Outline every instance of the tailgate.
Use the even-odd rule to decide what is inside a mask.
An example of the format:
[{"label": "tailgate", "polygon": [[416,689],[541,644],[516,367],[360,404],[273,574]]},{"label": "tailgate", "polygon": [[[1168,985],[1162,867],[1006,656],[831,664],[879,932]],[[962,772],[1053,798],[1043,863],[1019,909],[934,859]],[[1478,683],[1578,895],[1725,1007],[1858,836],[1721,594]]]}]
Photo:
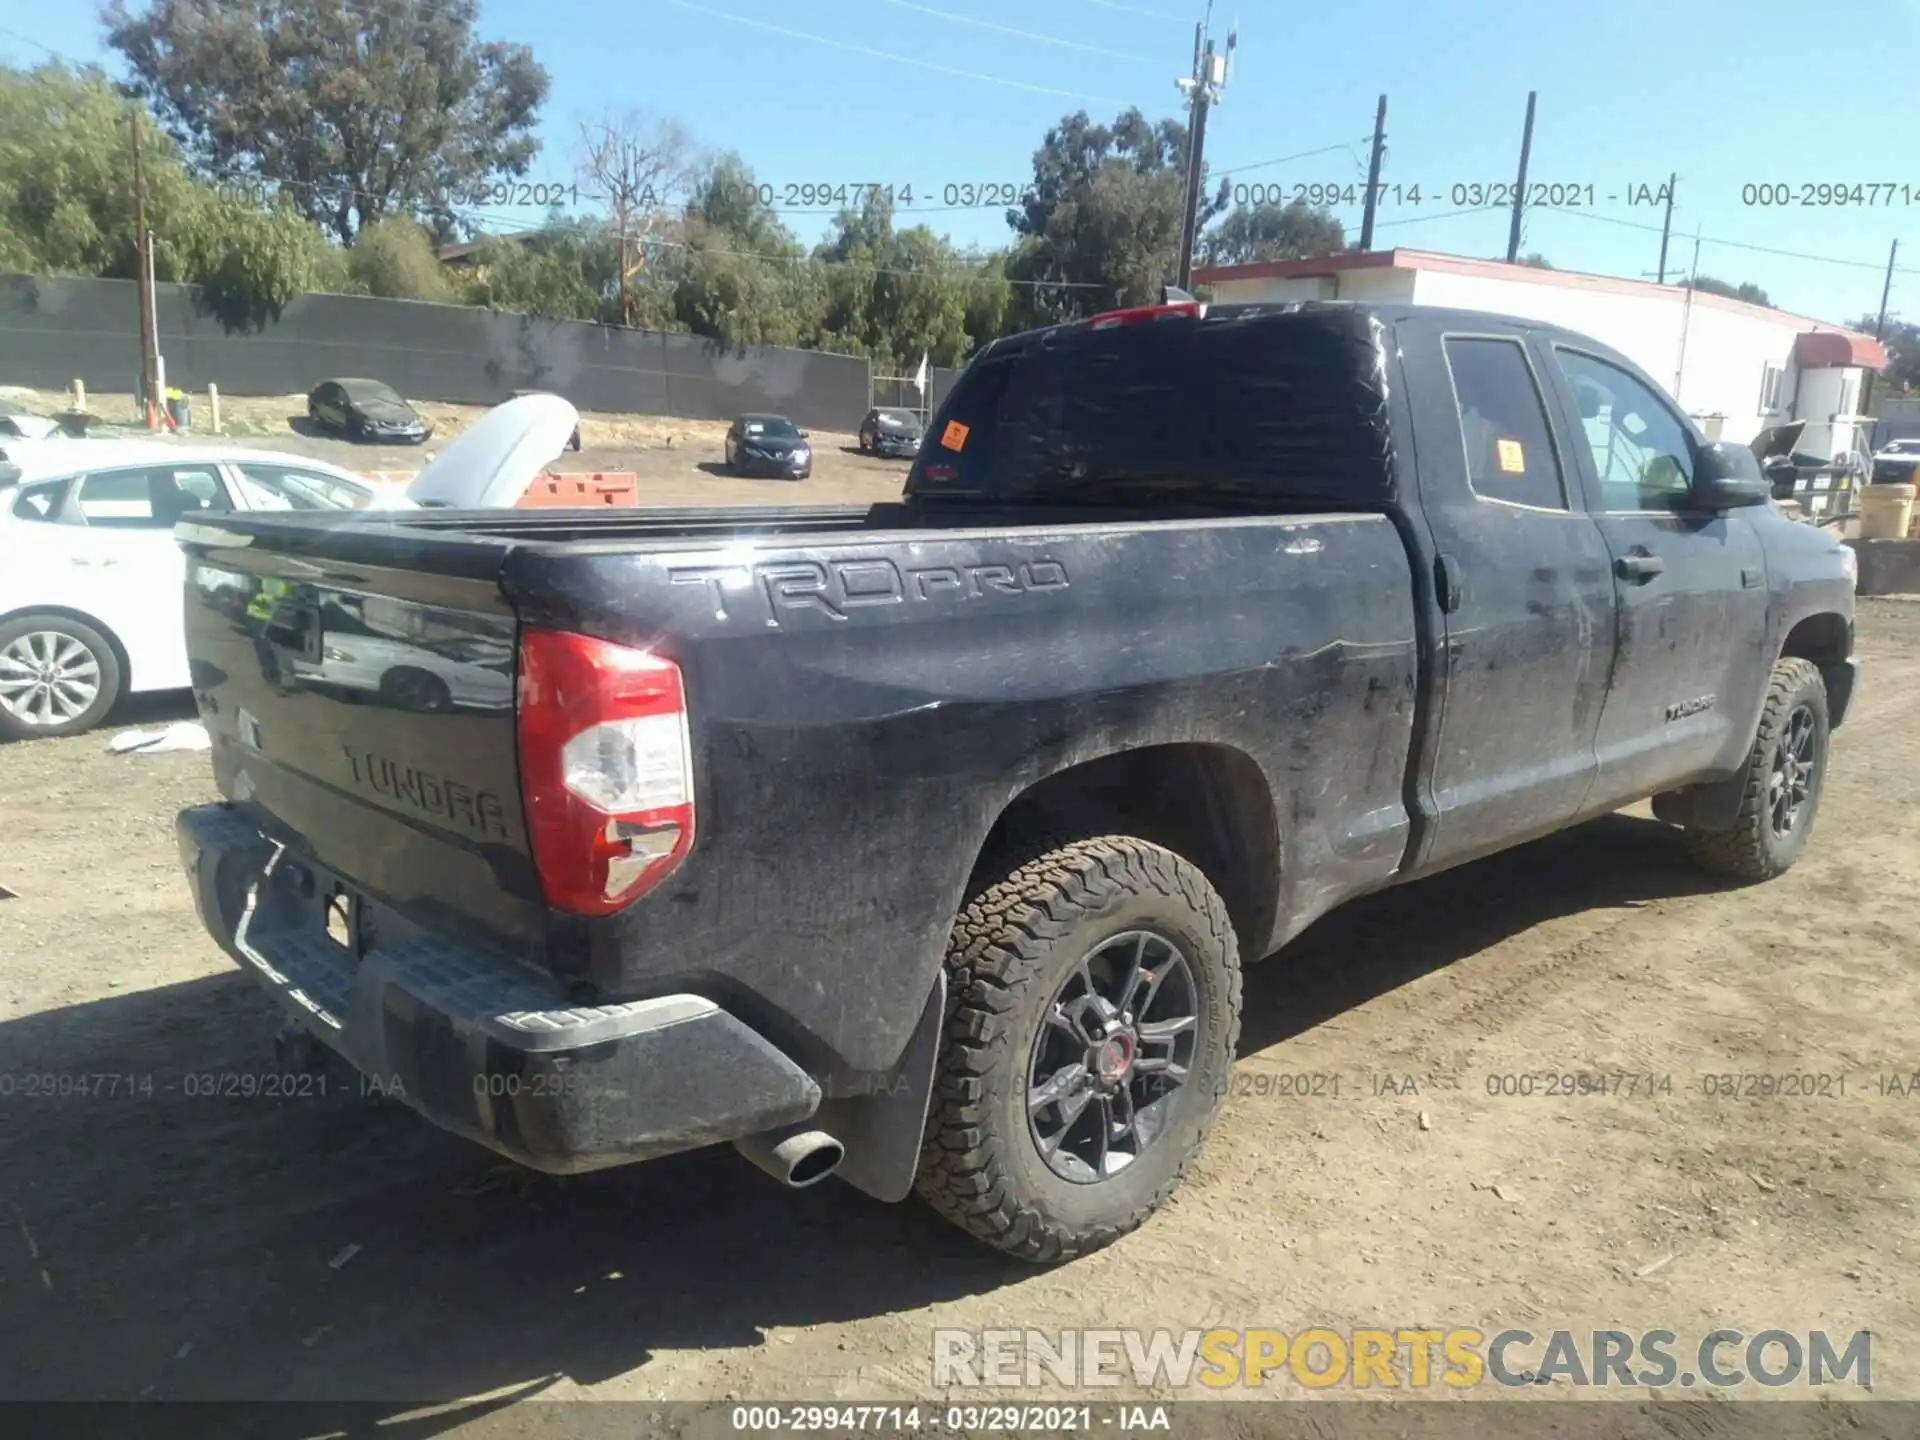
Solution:
[{"label": "tailgate", "polygon": [[213,742],[212,757],[218,786],[263,832],[438,934],[467,933],[537,962],[542,958],[545,910],[525,828],[518,778],[514,711],[515,617],[494,579],[503,549],[495,543],[415,536],[388,557],[342,527],[304,526],[294,520],[239,520],[230,528],[181,527],[187,556],[186,635],[196,696]]}]

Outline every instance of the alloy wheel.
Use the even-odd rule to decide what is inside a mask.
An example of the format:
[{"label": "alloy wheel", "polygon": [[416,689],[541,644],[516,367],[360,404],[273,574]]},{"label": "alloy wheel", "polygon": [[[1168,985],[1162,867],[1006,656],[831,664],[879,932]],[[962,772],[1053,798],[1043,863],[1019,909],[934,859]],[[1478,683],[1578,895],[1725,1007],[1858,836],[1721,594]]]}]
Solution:
[{"label": "alloy wheel", "polygon": [[79,639],[58,631],[44,630],[20,634],[0,649],[0,706],[24,725],[43,728],[66,724],[86,712],[100,697],[102,678],[98,658]]},{"label": "alloy wheel", "polygon": [[1198,994],[1189,961],[1176,944],[1155,932],[1137,930],[1114,936],[1093,949],[1064,981],[1051,1002],[1033,1047],[1026,1096],[1030,1134],[1040,1156],[1055,1174],[1074,1183],[1091,1184],[1109,1178],[1137,1159],[1165,1130],[1192,1067],[1198,1040]]}]

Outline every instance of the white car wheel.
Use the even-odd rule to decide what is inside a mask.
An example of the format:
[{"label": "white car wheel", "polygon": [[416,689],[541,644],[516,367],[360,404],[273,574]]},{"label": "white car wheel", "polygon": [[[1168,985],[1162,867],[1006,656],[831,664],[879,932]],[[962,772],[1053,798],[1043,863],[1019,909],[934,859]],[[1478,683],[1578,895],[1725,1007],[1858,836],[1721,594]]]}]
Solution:
[{"label": "white car wheel", "polygon": [[60,615],[29,615],[0,626],[0,733],[15,738],[50,737],[79,733],[95,726],[117,701],[122,683],[121,668],[112,646],[93,628]]}]

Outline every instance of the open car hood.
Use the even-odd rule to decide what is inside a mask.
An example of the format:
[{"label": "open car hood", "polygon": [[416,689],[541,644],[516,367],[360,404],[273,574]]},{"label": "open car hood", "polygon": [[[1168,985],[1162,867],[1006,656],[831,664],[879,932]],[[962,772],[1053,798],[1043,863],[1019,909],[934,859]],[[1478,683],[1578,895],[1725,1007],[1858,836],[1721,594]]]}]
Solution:
[{"label": "open car hood", "polygon": [[1795,421],[1761,430],[1750,443],[1750,447],[1757,460],[1764,461],[1772,457],[1791,455],[1806,426],[1807,421]]},{"label": "open car hood", "polygon": [[566,449],[579,418],[573,404],[558,396],[538,393],[507,401],[489,411],[447,445],[406,487],[405,498],[410,505],[459,508],[507,508],[515,506],[541,472]]}]

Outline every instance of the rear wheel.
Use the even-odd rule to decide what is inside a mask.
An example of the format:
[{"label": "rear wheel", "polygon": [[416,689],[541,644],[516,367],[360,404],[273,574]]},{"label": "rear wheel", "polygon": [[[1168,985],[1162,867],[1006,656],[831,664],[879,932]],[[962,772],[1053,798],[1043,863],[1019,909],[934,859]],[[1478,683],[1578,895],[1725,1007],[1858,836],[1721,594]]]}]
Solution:
[{"label": "rear wheel", "polygon": [[1110,836],[1067,844],[1009,872],[975,896],[956,920],[948,951],[951,1009],[916,1185],[919,1195],[945,1218],[991,1246],[1031,1262],[1054,1263],[1099,1248],[1138,1227],[1170,1196],[1207,1133],[1227,1089],[1239,1024],[1240,974],[1237,945],[1225,905],[1201,872],[1174,853],[1131,836]]},{"label": "rear wheel", "polygon": [[1808,659],[1786,658],[1774,665],[1756,737],[1741,779],[1741,803],[1734,827],[1723,831],[1687,830],[1686,837],[1691,854],[1706,868],[1735,879],[1755,882],[1770,879],[1791,868],[1808,842],[1823,787],[1828,750],[1829,728],[1826,688],[1818,670]]},{"label": "rear wheel", "polygon": [[423,670],[409,667],[402,667],[387,671],[380,680],[379,688],[382,698],[396,708],[417,712],[438,713],[451,708],[452,700],[449,688],[441,678]]},{"label": "rear wheel", "polygon": [[17,739],[71,735],[91,729],[103,720],[120,695],[124,680],[116,652],[102,634],[82,622],[60,615],[25,615],[0,625],[0,736]]}]

